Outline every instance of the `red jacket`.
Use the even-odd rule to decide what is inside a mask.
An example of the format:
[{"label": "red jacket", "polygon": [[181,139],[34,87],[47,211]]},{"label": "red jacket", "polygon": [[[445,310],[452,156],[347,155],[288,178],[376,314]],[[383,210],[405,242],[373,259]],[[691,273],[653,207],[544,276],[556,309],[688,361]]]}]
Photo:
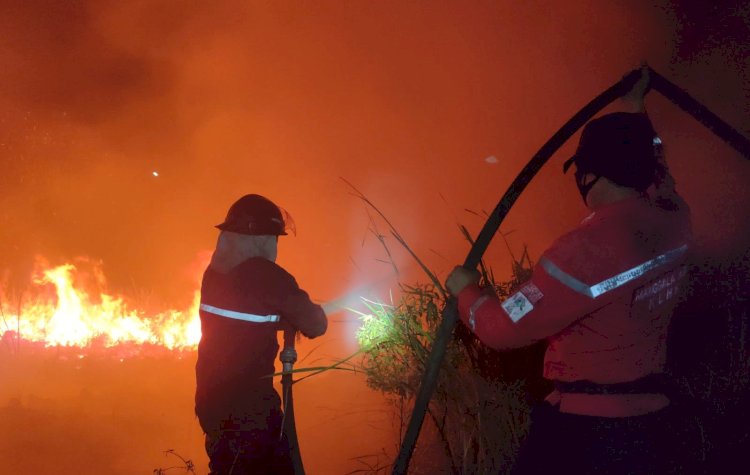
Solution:
[{"label": "red jacket", "polygon": [[502,303],[473,284],[458,295],[460,316],[485,344],[498,350],[521,347],[543,339],[549,341],[543,370],[545,378],[561,381],[588,380],[597,383],[613,383],[628,382],[665,369],[667,325],[684,283],[686,255],[691,238],[689,213],[686,206],[671,202],[663,207],[644,196],[616,202],[598,209],[583,221],[579,227],[558,239],[543,255],[535,267],[532,279]]},{"label": "red jacket", "polygon": [[263,415],[260,399],[271,405],[278,405],[278,398],[274,393],[272,378],[266,377],[274,372],[274,363],[279,347],[276,334],[282,322],[289,324],[311,338],[321,335],[327,330],[327,319],[321,307],[311,301],[307,293],[299,288],[294,278],[280,266],[268,260],[258,257],[248,259],[224,275],[207,267],[202,280],[200,313],[202,336],[199,344],[196,368],[196,413],[203,424],[225,414],[248,410]]}]

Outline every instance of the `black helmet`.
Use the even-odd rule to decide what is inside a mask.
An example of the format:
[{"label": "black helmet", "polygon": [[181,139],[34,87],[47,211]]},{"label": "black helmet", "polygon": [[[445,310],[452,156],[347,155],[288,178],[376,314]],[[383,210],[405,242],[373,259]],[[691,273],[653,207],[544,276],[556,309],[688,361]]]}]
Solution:
[{"label": "black helmet", "polygon": [[572,164],[576,164],[576,175],[584,175],[588,173],[606,178],[618,185],[644,191],[653,183],[657,166],[657,148],[661,143],[646,113],[627,113],[619,112],[605,115],[589,122],[582,132],[576,154],[563,164],[565,173]]},{"label": "black helmet", "polygon": [[231,206],[223,223],[215,226],[220,230],[249,235],[287,235],[289,231],[295,233],[294,221],[287,212],[263,196],[255,194],[250,194],[242,197]]}]

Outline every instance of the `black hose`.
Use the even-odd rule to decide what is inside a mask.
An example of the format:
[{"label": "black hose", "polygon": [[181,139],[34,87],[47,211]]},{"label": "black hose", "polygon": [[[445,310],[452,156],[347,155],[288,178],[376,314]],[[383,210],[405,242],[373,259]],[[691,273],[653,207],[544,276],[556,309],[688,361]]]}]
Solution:
[{"label": "black hose", "polygon": [[[304,475],[305,473],[300,450],[295,421],[293,397],[293,377],[291,373],[286,373],[282,375],[282,387],[284,406],[283,427],[282,429],[287,438],[288,442],[295,475]],[[296,331],[287,329],[284,333],[284,350],[290,349],[294,350]],[[296,361],[296,351],[294,358]]]},{"label": "black hose", "polygon": [[696,100],[685,91],[659,74],[649,67],[650,83],[651,87],[660,93],[676,105],[681,108],[731,146],[747,159],[750,159],[750,140],[727,123]]},{"label": "black hose", "polygon": [[[557,131],[532,158],[513,182],[491,214],[473,245],[463,265],[466,269],[475,269],[502,222],[522,192],[546,162],[568,139],[596,114],[612,102],[630,90],[642,75],[641,69],[631,72],[586,105]],[[442,320],[432,347],[413,410],[401,447],[399,454],[392,471],[394,475],[405,475],[433,392],[435,388],[440,368],[446,352],[447,346],[458,319],[457,301],[451,297],[442,311]]]},{"label": "black hose", "polygon": [[[475,269],[502,222],[522,192],[550,157],[578,130],[595,115],[610,103],[630,90],[641,76],[641,70],[634,70],[586,105],[550,138],[532,158],[513,182],[491,214],[473,245],[463,265],[466,269]],[[401,475],[406,473],[429,403],[437,381],[437,377],[452,333],[458,321],[457,302],[451,297],[443,310],[441,323],[427,363],[415,404],[399,454],[393,468],[393,475]],[[649,67],[650,86],[696,119],[746,158],[750,160],[750,140],[700,103],[683,90]]]}]

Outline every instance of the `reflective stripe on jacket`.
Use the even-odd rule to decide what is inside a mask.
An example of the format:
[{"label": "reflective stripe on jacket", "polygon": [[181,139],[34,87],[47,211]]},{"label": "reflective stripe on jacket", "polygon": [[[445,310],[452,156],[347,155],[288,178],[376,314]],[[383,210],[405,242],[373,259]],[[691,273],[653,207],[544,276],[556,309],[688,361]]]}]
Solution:
[{"label": "reflective stripe on jacket", "polygon": [[458,297],[460,316],[486,345],[499,349],[518,348],[546,338],[549,344],[545,358],[544,377],[563,381],[588,380],[601,383],[620,383],[662,371],[665,365],[667,326],[685,281],[687,256],[691,238],[689,213],[686,208],[668,209],[657,205],[644,196],[620,201],[599,209],[574,230],[558,239],[543,255],[535,267],[532,279],[502,303],[476,286],[468,286]]},{"label": "reflective stripe on jacket", "polygon": [[[322,335],[327,329],[327,319],[321,307],[311,301],[307,293],[299,288],[295,279],[277,264],[262,258],[250,258],[223,275],[209,267],[204,274],[201,289],[200,315],[202,336],[199,344],[196,368],[196,412],[200,418],[217,410],[225,414],[236,412],[243,413],[255,407],[265,407],[261,401],[278,401],[273,389],[273,379],[267,376],[274,373],[274,362],[278,352],[277,333],[282,323],[294,327],[310,338]],[[259,418],[265,412],[258,409]]]}]

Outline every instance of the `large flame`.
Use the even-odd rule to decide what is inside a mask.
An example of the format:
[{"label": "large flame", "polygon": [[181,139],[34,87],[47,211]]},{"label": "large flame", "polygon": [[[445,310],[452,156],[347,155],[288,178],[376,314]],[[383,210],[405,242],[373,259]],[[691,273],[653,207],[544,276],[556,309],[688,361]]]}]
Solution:
[{"label": "large flame", "polygon": [[[127,307],[123,297],[114,296],[99,290],[86,290],[76,278],[79,272],[74,264],[66,264],[51,268],[42,269],[33,281],[38,291],[33,298],[19,299],[14,309],[10,299],[6,297],[1,300],[2,320],[0,324],[0,338],[11,332],[25,341],[43,342],[45,346],[65,346],[86,347],[95,343],[110,347],[127,343],[156,345],[171,349],[191,349],[196,347],[200,339],[200,322],[198,314],[199,292],[195,292],[192,304],[188,310],[170,310],[148,315],[144,311]],[[95,276],[100,283],[104,280],[96,268]],[[0,296],[9,294],[0,290]]]}]

